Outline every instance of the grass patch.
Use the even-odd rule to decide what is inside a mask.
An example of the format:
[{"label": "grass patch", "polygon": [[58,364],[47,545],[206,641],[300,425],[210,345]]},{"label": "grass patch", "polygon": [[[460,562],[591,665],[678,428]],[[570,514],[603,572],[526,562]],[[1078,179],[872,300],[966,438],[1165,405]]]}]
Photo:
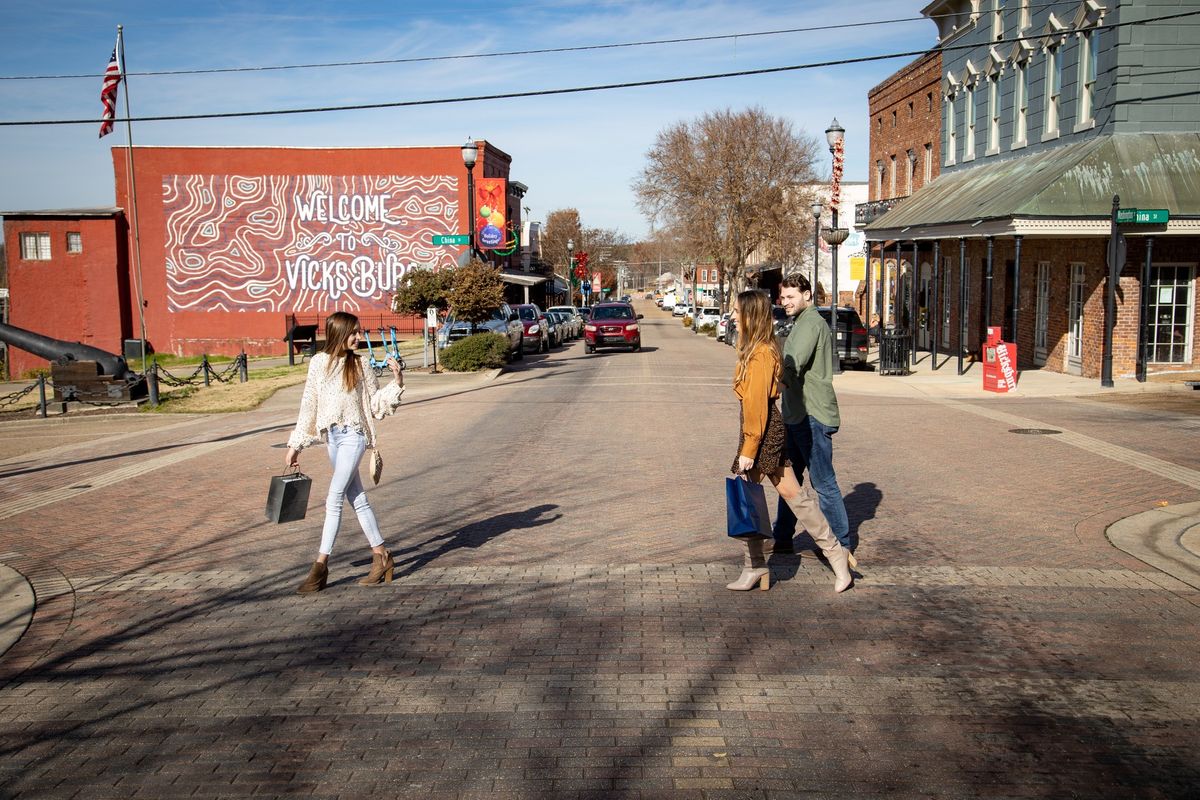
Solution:
[{"label": "grass patch", "polygon": [[160,384],[160,404],[156,409],[144,404],[141,409],[151,413],[230,413],[255,409],[280,389],[302,383],[307,375],[308,365],[304,363],[293,367],[285,366],[251,370],[248,375],[248,382],[214,383],[209,387],[198,386],[170,387]]}]

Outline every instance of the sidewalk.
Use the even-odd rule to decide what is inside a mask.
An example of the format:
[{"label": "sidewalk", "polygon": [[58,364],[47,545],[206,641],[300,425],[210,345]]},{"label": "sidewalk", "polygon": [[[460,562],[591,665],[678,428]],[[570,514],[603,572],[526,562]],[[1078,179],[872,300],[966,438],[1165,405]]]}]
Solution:
[{"label": "sidewalk", "polygon": [[[1173,376],[1154,376],[1143,384],[1131,378],[1115,378],[1113,388],[1102,387],[1099,378],[1086,378],[1043,369],[1027,369],[1019,372],[1016,389],[1005,394],[983,390],[983,365],[964,359],[964,374],[958,375],[958,357],[939,353],[935,369],[931,352],[919,351],[908,376],[877,374],[878,350],[873,348],[869,360],[870,370],[846,370],[834,380],[838,390],[893,396],[976,398],[1016,397],[1020,398],[1049,397],[1078,397],[1119,393],[1150,393],[1191,391],[1181,377],[1172,381]],[[1200,405],[1200,391],[1195,395]]]}]

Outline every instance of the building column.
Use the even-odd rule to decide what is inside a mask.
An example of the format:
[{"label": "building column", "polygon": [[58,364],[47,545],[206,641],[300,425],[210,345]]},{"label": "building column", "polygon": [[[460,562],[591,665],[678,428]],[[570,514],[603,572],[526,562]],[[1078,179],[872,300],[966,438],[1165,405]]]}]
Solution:
[{"label": "building column", "polygon": [[1014,273],[1011,321],[1010,335],[1013,343],[1018,343],[1020,292],[1021,251],[1023,235],[1014,235],[1015,250],[1014,263]]},{"label": "building column", "polygon": [[909,288],[910,292],[909,303],[909,319],[908,332],[910,336],[910,351],[911,355],[910,362],[916,364],[917,344],[916,333],[919,323],[917,315],[917,295],[920,276],[919,261],[919,244],[917,240],[913,240],[912,247],[912,260],[910,264],[910,275]]},{"label": "building column", "polygon": [[927,324],[931,323],[930,339],[931,363],[933,369],[938,369],[937,357],[940,334],[941,318],[939,298],[940,276],[939,270],[940,254],[940,240],[935,240],[933,244],[933,259],[931,295],[932,301],[928,305]]},{"label": "building column", "polygon": [[964,354],[966,347],[967,313],[967,274],[966,239],[960,236],[959,243],[960,254],[959,277],[959,285],[958,350],[958,374],[962,375],[965,371],[964,362]]},{"label": "building column", "polygon": [[1139,318],[1137,342],[1136,371],[1136,381],[1144,383],[1147,378],[1147,363],[1149,359],[1148,349],[1149,345],[1149,327],[1148,322],[1150,299],[1150,285],[1152,269],[1152,257],[1154,241],[1154,236],[1145,236],[1146,253],[1141,275],[1139,297]]}]

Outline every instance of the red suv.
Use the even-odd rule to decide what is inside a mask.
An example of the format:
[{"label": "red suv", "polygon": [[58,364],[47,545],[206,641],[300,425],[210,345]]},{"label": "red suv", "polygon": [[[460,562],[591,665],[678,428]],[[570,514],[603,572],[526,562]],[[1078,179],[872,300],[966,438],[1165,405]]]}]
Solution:
[{"label": "red suv", "polygon": [[597,304],[592,307],[590,318],[584,326],[586,353],[594,353],[597,347],[628,347],[634,351],[641,350],[640,328],[637,321],[644,316],[640,314],[636,314],[629,303],[615,302]]}]

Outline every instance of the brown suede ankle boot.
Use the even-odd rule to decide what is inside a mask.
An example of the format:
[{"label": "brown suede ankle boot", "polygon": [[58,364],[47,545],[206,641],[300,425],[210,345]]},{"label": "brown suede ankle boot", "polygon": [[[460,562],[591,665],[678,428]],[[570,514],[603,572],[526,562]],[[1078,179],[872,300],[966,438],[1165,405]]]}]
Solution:
[{"label": "brown suede ankle boot", "polygon": [[372,567],[368,575],[358,581],[361,586],[376,585],[386,582],[392,582],[394,570],[394,560],[390,553],[386,552],[382,554],[373,553]]},{"label": "brown suede ankle boot", "polygon": [[328,575],[328,571],[326,563],[318,561],[314,562],[306,578],[298,588],[296,593],[307,593],[318,592],[324,589],[326,586]]}]

